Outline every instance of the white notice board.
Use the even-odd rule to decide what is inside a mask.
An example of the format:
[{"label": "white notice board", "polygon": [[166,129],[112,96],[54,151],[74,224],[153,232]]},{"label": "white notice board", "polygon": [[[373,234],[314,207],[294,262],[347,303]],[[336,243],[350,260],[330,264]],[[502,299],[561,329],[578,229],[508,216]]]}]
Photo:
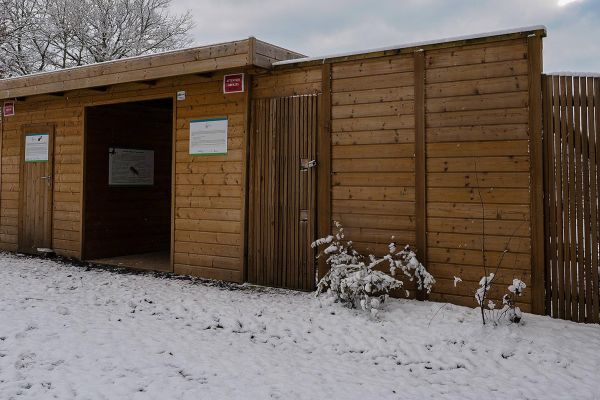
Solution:
[{"label": "white notice board", "polygon": [[49,158],[49,134],[45,133],[35,133],[31,134],[27,134],[25,138],[25,162],[47,162]]},{"label": "white notice board", "polygon": [[109,185],[116,186],[150,186],[154,184],[154,151],[150,150],[115,148],[109,148]]},{"label": "white notice board", "polygon": [[223,155],[227,154],[228,118],[212,118],[214,119],[192,120],[190,123],[190,132],[189,155]]}]

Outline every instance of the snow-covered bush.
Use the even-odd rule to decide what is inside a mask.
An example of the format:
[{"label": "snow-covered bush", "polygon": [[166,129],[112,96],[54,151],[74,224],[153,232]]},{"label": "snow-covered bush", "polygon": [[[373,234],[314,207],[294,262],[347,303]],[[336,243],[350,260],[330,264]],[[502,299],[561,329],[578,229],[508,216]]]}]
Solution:
[{"label": "snow-covered bush", "polygon": [[513,283],[508,286],[508,292],[502,297],[503,307],[497,310],[495,302],[487,298],[493,282],[496,277],[496,273],[491,273],[487,276],[483,276],[479,283],[479,287],[476,291],[475,298],[481,310],[482,321],[485,326],[487,320],[497,324],[504,318],[508,319],[510,322],[517,323],[521,321],[522,316],[520,308],[516,306],[516,297],[521,296],[526,286],[524,282],[517,278],[513,279]]},{"label": "snow-covered bush", "polygon": [[[387,298],[390,291],[403,288],[403,281],[396,278],[396,274],[399,269],[411,281],[416,280],[418,290],[425,290],[429,293],[436,280],[417,259],[415,253],[408,245],[398,252],[394,242],[389,244],[389,253],[382,257],[371,255],[366,256],[359,253],[353,248],[352,241],[344,241],[344,230],[340,222],[335,222],[337,232],[333,235],[319,239],[312,243],[312,248],[325,247],[317,257],[327,257],[326,262],[330,268],[323,278],[318,282],[316,294],[329,293],[338,300],[353,308],[358,308],[376,314]],[[376,267],[385,265],[389,266],[390,275],[376,269]]]}]

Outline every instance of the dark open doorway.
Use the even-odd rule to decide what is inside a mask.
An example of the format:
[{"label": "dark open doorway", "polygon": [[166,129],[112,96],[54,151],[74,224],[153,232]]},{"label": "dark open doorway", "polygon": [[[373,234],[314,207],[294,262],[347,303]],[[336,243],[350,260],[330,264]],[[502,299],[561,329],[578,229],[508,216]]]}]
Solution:
[{"label": "dark open doorway", "polygon": [[170,256],[171,238],[172,164],[173,100],[165,99],[95,106],[86,108],[84,223],[83,258],[97,263],[138,268],[168,271],[172,269]]}]

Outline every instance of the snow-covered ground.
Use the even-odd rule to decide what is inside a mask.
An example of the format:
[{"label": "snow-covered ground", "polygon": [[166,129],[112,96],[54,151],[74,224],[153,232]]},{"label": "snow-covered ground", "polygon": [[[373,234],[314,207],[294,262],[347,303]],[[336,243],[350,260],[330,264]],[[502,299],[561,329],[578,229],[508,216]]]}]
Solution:
[{"label": "snow-covered ground", "polygon": [[311,294],[237,287],[221,287],[190,280],[117,273],[0,253],[0,399],[298,399],[510,399],[600,399],[600,326],[588,326],[524,314],[524,325],[481,326],[477,312],[469,308],[425,302],[393,300],[377,318],[317,299]]}]

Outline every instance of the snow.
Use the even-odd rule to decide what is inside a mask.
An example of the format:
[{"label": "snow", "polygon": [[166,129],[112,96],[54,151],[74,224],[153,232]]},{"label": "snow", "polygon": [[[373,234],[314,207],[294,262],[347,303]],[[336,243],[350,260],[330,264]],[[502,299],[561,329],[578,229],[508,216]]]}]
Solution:
[{"label": "snow", "polygon": [[478,309],[409,300],[390,300],[376,316],[341,307],[313,294],[223,284],[151,274],[121,273],[7,254],[0,254],[0,399],[363,399],[523,399],[598,398],[600,391],[600,325],[582,325],[524,313],[524,323],[482,327]]},{"label": "snow", "polygon": [[596,78],[600,78],[600,73],[592,72],[585,72],[561,71],[557,71],[559,72],[555,72],[545,73],[545,75],[556,76],[566,76],[585,77]]},{"label": "snow", "polygon": [[326,60],[351,56],[361,54],[396,50],[408,48],[417,48],[435,44],[441,44],[487,37],[507,35],[515,33],[532,32],[540,30],[544,31],[544,35],[547,30],[544,25],[531,26],[502,30],[473,34],[443,38],[439,39],[401,44],[370,49],[366,50],[347,52],[315,57],[305,57],[274,62],[273,66],[285,65],[318,61],[325,63]]}]

